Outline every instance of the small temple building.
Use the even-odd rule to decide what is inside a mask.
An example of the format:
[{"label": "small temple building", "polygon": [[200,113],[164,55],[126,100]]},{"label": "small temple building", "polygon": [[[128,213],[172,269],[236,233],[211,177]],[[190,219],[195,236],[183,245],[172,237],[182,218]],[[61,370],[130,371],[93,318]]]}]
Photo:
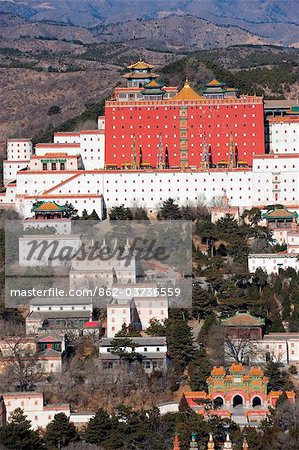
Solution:
[{"label": "small temple building", "polygon": [[35,219],[42,219],[46,220],[57,219],[62,219],[63,217],[63,213],[66,207],[58,205],[55,201],[50,201],[52,202],[42,202],[36,206],[32,207],[32,212],[34,212]]},{"label": "small temple building", "polygon": [[227,318],[221,319],[221,323],[225,328],[225,335],[232,339],[237,339],[241,337],[251,340],[255,340],[262,339],[263,335],[263,328],[265,325],[265,320],[261,318],[253,316],[248,312],[237,312],[232,316]]},{"label": "small temple building", "polygon": [[[284,392],[280,391],[271,391],[268,393],[267,388],[269,380],[264,374],[263,370],[259,366],[251,367],[248,372],[242,364],[233,363],[227,371],[222,367],[214,367],[209,378],[207,379],[208,391],[188,392],[183,393],[181,402],[186,403],[191,409],[207,418],[215,416],[232,419],[241,426],[251,425],[255,426],[269,414],[269,407],[275,407],[278,398]],[[293,403],[295,402],[295,391],[288,391],[286,394],[289,400]]]},{"label": "small temple building", "polygon": [[23,220],[23,228],[25,232],[29,232],[33,230],[40,230],[42,229],[46,231],[46,229],[55,229],[55,233],[61,235],[66,235],[71,234],[72,220],[64,217],[65,206],[60,205],[54,201],[42,201],[32,207],[31,212],[34,212],[34,217],[29,217]]},{"label": "small temple building", "polygon": [[268,227],[272,229],[281,228],[286,228],[290,229],[292,228],[292,224],[298,217],[298,215],[296,211],[292,212],[283,207],[281,208],[276,208],[271,210],[266,213],[264,213],[262,217],[266,220],[267,224]]},{"label": "small temple building", "polygon": [[205,98],[213,99],[234,98],[236,97],[238,92],[236,88],[228,88],[225,83],[217,81],[215,78],[208,83],[204,85],[204,87],[201,92]]},{"label": "small temple building", "polygon": [[[263,214],[262,217],[266,222],[267,226],[272,231],[273,237],[279,244],[288,244],[288,235],[299,232],[299,228],[297,222],[298,215],[296,211],[293,212],[288,210],[284,207],[280,208],[275,208]],[[278,189],[278,183],[275,187]]]}]

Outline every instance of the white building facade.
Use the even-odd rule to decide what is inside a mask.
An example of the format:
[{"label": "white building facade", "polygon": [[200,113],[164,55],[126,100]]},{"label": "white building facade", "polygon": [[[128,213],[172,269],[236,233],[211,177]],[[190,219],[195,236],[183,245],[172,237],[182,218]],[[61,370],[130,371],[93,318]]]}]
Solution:
[{"label": "white building facade", "polygon": [[286,115],[286,116],[277,117],[269,118],[269,126],[270,148],[270,152],[276,154],[294,154],[298,152],[299,144],[299,117],[297,116]]}]

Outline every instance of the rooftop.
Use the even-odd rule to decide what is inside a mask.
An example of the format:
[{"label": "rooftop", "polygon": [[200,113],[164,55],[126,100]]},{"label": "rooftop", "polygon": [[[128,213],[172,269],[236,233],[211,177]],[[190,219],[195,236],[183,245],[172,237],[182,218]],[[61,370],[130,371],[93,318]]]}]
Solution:
[{"label": "rooftop", "polygon": [[225,84],[226,83],[222,83],[215,79],[211,80],[209,83],[208,82],[206,86],[224,86]]},{"label": "rooftop", "polygon": [[154,66],[147,63],[143,60],[142,60],[137,61],[137,62],[127,66],[128,69],[133,70],[144,70],[149,69],[149,70],[154,68]]},{"label": "rooftop", "polygon": [[128,79],[132,78],[137,79],[135,78],[140,79],[157,78],[159,77],[159,75],[155,73],[136,72],[135,72],[131,72],[123,75],[124,78]]},{"label": "rooftop", "polygon": [[74,311],[76,310],[66,311],[54,311],[50,310],[48,311],[39,311],[31,312],[27,318],[31,320],[36,320],[57,319],[65,319],[67,320],[78,319],[80,318],[88,320],[90,316],[90,311],[88,310]]},{"label": "rooftop", "polygon": [[83,296],[81,297],[36,297],[30,300],[30,305],[34,306],[61,305],[84,305],[88,304],[88,305],[92,304],[92,297]]},{"label": "rooftop", "polygon": [[[138,346],[156,345],[160,345],[162,346],[166,345],[166,338],[164,337],[147,337],[149,338],[143,337],[129,337],[129,338],[132,342]],[[113,339],[117,339],[117,337],[113,338],[102,338],[100,341],[100,346],[110,346],[113,340]]]},{"label": "rooftop", "polygon": [[268,219],[290,219],[297,218],[298,216],[297,212],[292,212],[284,208],[277,208],[275,209],[263,214],[263,218]]},{"label": "rooftop", "polygon": [[196,91],[192,89],[187,79],[184,86],[178,94],[171,99],[169,100],[199,100],[204,98],[196,92]]},{"label": "rooftop", "polygon": [[53,201],[54,202],[43,202],[39,205],[35,207],[32,208],[32,211],[35,212],[41,212],[50,211],[54,212],[56,211],[61,212],[66,208],[63,206],[61,206],[57,204],[57,203]]},{"label": "rooftop", "polygon": [[225,326],[230,327],[240,327],[255,326],[260,327],[264,325],[265,325],[265,320],[258,317],[253,316],[248,312],[237,312],[234,316],[223,319],[221,319],[221,323]]}]

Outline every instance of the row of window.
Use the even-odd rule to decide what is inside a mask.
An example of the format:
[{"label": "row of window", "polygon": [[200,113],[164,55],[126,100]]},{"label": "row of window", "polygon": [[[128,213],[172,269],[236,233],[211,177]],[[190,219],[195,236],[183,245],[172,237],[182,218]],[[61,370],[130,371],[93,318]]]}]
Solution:
[{"label": "row of window", "polygon": [[[204,105],[206,106],[188,106],[188,109],[194,110],[192,109],[200,110],[204,109],[204,110],[208,109],[211,110],[220,109],[220,105],[210,106]],[[225,105],[225,108],[228,109],[246,108],[250,108],[254,109],[256,106],[254,103],[253,105],[247,104],[240,104],[238,105]],[[151,106],[153,107],[149,107],[145,108],[149,111],[160,110],[163,108],[159,106]],[[165,106],[164,109],[165,111],[170,110],[177,109],[177,106]],[[130,111],[137,110],[141,111],[142,110],[146,109],[143,107],[130,107]],[[120,111],[124,109],[121,107],[114,107],[113,106],[112,111]],[[224,108],[224,105],[221,105],[221,108]]]},{"label": "row of window", "polygon": [[65,170],[65,164],[66,163],[63,162],[59,163],[59,165],[56,163],[43,163],[42,166],[42,170],[46,171],[50,169],[49,168],[50,166],[52,171],[58,170],[57,169],[58,166],[59,168],[59,170]]}]

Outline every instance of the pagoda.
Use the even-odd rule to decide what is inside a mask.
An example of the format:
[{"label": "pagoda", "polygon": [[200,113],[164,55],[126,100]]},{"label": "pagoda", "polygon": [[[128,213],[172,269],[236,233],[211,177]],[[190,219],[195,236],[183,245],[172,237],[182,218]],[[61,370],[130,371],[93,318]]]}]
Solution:
[{"label": "pagoda", "polygon": [[223,450],[233,450],[232,442],[231,442],[230,438],[229,433],[226,433],[226,439],[224,443]]},{"label": "pagoda", "polygon": [[194,450],[198,450],[198,444],[196,440],[196,433],[192,433],[191,438],[190,445],[189,449],[191,450],[196,449]]},{"label": "pagoda", "polygon": [[164,90],[162,85],[153,80],[149,83],[144,86],[144,90],[140,92],[144,97],[147,100],[163,100],[166,91]]},{"label": "pagoda", "polygon": [[130,70],[122,76],[127,80],[127,87],[132,88],[133,87],[141,88],[153,81],[154,79],[158,78],[158,74],[152,72],[154,66],[149,64],[142,60],[140,60],[135,63],[126,67]]},{"label": "pagoda", "polygon": [[205,98],[212,99],[216,99],[231,98],[229,97],[235,98],[237,95],[237,89],[233,88],[230,88],[226,87],[226,83],[219,82],[218,80],[214,79],[208,83],[204,85],[204,87],[201,92]]},{"label": "pagoda", "polygon": [[173,443],[173,450],[180,450],[180,446],[179,435],[176,433]]}]

